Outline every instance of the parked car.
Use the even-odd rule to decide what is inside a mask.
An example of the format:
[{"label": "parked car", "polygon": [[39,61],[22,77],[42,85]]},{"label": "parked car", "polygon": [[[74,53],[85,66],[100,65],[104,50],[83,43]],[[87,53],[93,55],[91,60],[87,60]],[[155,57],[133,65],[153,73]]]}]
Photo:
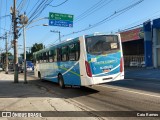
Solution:
[{"label": "parked car", "polygon": [[27,72],[29,69],[29,71],[33,71],[34,70],[34,66],[32,62],[33,61],[26,61]]},{"label": "parked car", "polygon": [[[29,71],[33,71],[34,70],[34,66],[32,62],[33,61],[26,61],[26,70]],[[21,68],[20,67],[21,70],[21,74],[24,70],[24,61],[23,64]]]},{"label": "parked car", "polygon": [[131,67],[136,67],[140,66],[140,63],[136,61],[131,61],[130,64]]}]

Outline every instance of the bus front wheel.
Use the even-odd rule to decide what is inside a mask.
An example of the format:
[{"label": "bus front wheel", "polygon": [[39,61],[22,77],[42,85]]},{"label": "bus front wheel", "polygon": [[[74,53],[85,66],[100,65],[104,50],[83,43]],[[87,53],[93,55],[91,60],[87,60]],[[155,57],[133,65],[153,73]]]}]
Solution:
[{"label": "bus front wheel", "polygon": [[59,85],[63,90],[65,87],[64,80],[62,75],[58,75],[58,79]]}]

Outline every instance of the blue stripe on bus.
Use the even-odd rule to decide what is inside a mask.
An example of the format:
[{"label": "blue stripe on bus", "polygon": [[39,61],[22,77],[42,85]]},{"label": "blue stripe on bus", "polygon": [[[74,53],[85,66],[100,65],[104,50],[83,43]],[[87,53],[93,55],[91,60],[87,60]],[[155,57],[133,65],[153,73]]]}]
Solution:
[{"label": "blue stripe on bus", "polygon": [[117,51],[119,52],[103,55],[96,56],[98,55],[92,55],[88,54],[87,57],[91,67],[91,69],[93,76],[98,76],[111,75],[116,74],[120,72],[120,64],[121,52]]},{"label": "blue stripe on bus", "polygon": [[58,82],[57,76],[59,72],[60,73],[63,75],[64,83],[67,85],[81,85],[80,75],[79,64],[79,63],[76,64],[77,61],[69,61],[67,62],[61,62],[53,63],[49,63],[45,65],[43,65],[43,62],[40,66],[41,73],[45,73],[41,76],[44,76],[44,79],[55,82]]}]

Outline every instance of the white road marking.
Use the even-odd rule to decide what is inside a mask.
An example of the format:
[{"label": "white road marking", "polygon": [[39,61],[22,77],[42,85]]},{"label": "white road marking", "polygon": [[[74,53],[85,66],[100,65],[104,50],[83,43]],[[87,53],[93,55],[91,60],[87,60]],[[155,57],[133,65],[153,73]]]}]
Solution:
[{"label": "white road marking", "polygon": [[123,89],[116,87],[114,87],[106,85],[105,86],[103,85],[97,85],[99,86],[107,88],[115,89],[118,90],[132,93],[136,94],[145,95],[147,96],[160,98],[160,96],[158,95],[149,94],[141,92],[137,92],[132,90]]}]

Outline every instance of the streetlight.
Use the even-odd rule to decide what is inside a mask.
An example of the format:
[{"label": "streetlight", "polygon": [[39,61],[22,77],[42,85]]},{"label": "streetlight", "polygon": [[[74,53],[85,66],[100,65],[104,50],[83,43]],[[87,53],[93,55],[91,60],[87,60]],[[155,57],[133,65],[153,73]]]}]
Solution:
[{"label": "streetlight", "polygon": [[[28,25],[34,22],[36,22],[40,20],[47,19],[49,19],[47,17],[38,19],[38,20],[33,21],[29,23],[28,23],[28,19],[25,14],[24,12],[24,14],[20,16],[20,23],[22,24],[23,30],[23,36],[24,50],[24,82],[26,85],[27,81],[27,77],[26,73],[27,75],[26,70],[26,30],[27,30],[33,27],[38,26],[42,26],[42,25],[36,25],[30,27],[26,29],[26,25],[29,24]],[[44,24],[43,25],[44,26],[49,26],[45,24]]]},{"label": "streetlight", "polygon": [[50,32],[59,33],[59,42],[61,42],[61,40],[60,31],[50,30]]},{"label": "streetlight", "polygon": [[48,24],[41,24],[39,25],[34,25],[28,28],[25,29],[27,30],[37,26],[48,26]]},{"label": "streetlight", "polygon": [[24,82],[26,85],[27,81],[26,68],[26,37],[25,33],[26,35],[25,26],[23,24],[23,38],[24,42],[23,40],[24,46]]}]

